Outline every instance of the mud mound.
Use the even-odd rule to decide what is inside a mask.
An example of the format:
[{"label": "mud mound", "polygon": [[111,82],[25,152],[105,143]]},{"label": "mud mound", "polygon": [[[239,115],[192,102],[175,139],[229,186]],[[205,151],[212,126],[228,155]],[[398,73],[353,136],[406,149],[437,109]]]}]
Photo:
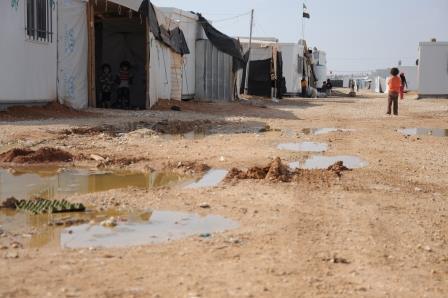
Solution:
[{"label": "mud mound", "polygon": [[0,155],[0,162],[7,163],[34,163],[57,162],[69,162],[73,160],[72,154],[62,150],[48,147],[44,147],[37,150],[21,149],[15,148],[8,151]]},{"label": "mud mound", "polygon": [[16,207],[19,202],[20,201],[13,197],[9,197],[11,198],[8,198],[3,202],[0,204],[0,210],[1,208],[8,209],[16,209]]},{"label": "mud mound", "polygon": [[326,170],[317,170],[297,169],[291,172],[290,168],[282,163],[280,158],[276,157],[268,166],[262,168],[260,167],[253,167],[245,171],[235,168],[231,169],[226,177],[226,181],[237,179],[238,180],[252,179],[257,180],[267,180],[277,182],[289,182],[293,181],[298,182],[306,182],[311,184],[316,183],[324,183],[328,182],[336,176],[341,177],[343,171],[347,171],[351,170],[344,166],[342,161],[340,161],[331,166]]},{"label": "mud mound", "polygon": [[287,182],[291,181],[292,176],[292,172],[282,163],[280,158],[278,157],[267,166],[262,168],[260,167],[254,167],[250,168],[246,171],[243,171],[236,168],[231,169],[226,178],[226,180],[239,179],[251,179],[260,180],[264,179],[272,181],[276,181]]},{"label": "mud mound", "polygon": [[271,181],[278,181],[287,182],[291,181],[292,174],[289,169],[289,167],[283,164],[282,164],[281,160],[278,156],[271,164],[268,172],[265,178]]},{"label": "mud mound", "polygon": [[352,170],[344,166],[343,161],[339,161],[327,168],[327,172],[328,171],[334,172],[338,177],[342,176],[342,172],[346,171],[350,171]]}]

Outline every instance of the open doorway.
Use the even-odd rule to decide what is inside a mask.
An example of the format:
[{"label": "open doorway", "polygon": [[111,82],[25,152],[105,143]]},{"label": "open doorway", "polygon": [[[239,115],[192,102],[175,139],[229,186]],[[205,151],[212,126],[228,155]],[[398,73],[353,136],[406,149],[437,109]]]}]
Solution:
[{"label": "open doorway", "polygon": [[89,43],[90,54],[91,84],[91,94],[95,99],[92,105],[101,108],[134,109],[146,109],[148,81],[147,70],[148,61],[147,40],[147,24],[145,16],[120,5],[104,0],[91,1],[89,19],[94,21],[94,25],[91,29]]}]

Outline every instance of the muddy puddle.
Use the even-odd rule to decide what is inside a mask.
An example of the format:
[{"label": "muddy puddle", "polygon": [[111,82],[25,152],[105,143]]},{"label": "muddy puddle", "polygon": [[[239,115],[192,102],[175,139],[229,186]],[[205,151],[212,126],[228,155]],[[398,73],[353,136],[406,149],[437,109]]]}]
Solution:
[{"label": "muddy puddle", "polygon": [[283,143],[278,145],[276,149],[298,152],[323,152],[328,150],[328,145],[324,143],[306,142],[303,142],[299,143]]},{"label": "muddy puddle", "polygon": [[332,133],[337,132],[348,132],[355,131],[352,129],[334,128],[306,128],[301,130],[301,132],[306,135],[319,135]]},{"label": "muddy puddle", "polygon": [[214,233],[222,232],[240,227],[238,223],[220,216],[210,215],[203,217],[196,214],[167,211],[153,211],[148,221],[144,222],[135,222],[131,220],[119,224],[113,228],[104,227],[100,225],[95,225],[87,224],[65,229],[61,234],[61,246],[67,248],[100,247],[124,247],[149,244],[156,244],[184,238],[195,235],[199,235],[205,238],[209,237]]},{"label": "muddy puddle", "polygon": [[106,125],[95,127],[75,127],[61,131],[63,135],[94,135],[102,133],[115,137],[119,137],[128,134],[150,135],[159,136],[165,139],[175,139],[182,138],[194,140],[201,139],[214,134],[238,134],[261,133],[270,131],[270,127],[266,124],[262,122],[252,121],[237,123],[222,121],[213,122],[209,120],[181,121],[170,121],[165,120],[157,122],[147,122],[145,121],[129,122],[117,125]]},{"label": "muddy puddle", "polygon": [[[299,168],[306,169],[326,169],[334,164],[339,161],[342,161],[345,166],[350,169],[362,168],[368,165],[367,161],[366,161],[357,156],[343,155],[339,156],[313,156],[305,161]],[[291,164],[288,165],[291,167]]]},{"label": "muddy puddle", "polygon": [[150,173],[132,172],[115,172],[81,169],[67,169],[49,168],[31,167],[33,168],[0,169],[0,200],[13,196],[18,199],[29,199],[35,197],[39,197],[47,199],[52,199],[60,195],[82,194],[105,191],[113,189],[132,187],[147,189],[165,186],[172,186],[186,182],[192,177],[184,176],[170,172],[154,172]]},{"label": "muddy puddle", "polygon": [[70,214],[52,214],[32,215],[22,212],[0,209],[0,224],[6,236],[0,239],[0,244],[4,245],[12,242],[18,243],[19,247],[39,248],[48,247],[76,248],[107,247],[124,247],[149,244],[155,244],[197,235],[208,237],[215,233],[222,232],[240,227],[237,222],[215,215],[201,216],[196,214],[167,211],[137,211],[133,212],[112,210],[104,212],[90,212]]},{"label": "muddy puddle", "polygon": [[218,185],[224,180],[228,173],[228,171],[223,169],[212,169],[207,172],[202,178],[197,181],[187,185],[186,188],[193,188],[191,189],[204,188],[213,187]]},{"label": "muddy puddle", "polygon": [[427,136],[444,137],[448,137],[448,129],[434,128],[404,128],[397,130],[402,134],[408,136]]}]

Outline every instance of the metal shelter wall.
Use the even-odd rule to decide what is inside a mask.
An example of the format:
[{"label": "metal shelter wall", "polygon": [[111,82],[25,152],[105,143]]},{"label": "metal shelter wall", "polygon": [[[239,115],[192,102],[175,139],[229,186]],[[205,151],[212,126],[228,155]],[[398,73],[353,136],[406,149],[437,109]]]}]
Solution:
[{"label": "metal shelter wall", "polygon": [[220,51],[208,40],[200,40],[196,42],[196,99],[203,100],[211,100],[218,101],[220,100],[229,101],[233,99],[234,89],[234,75],[232,71],[233,59],[231,56]]}]

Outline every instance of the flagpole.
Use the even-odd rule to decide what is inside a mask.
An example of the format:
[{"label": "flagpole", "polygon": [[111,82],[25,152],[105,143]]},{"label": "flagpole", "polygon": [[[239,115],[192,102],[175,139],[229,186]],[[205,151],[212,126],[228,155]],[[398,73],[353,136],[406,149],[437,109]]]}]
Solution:
[{"label": "flagpole", "polygon": [[305,20],[304,15],[305,1],[303,1],[302,10],[302,15],[301,13],[302,19],[302,39],[305,40]]}]

